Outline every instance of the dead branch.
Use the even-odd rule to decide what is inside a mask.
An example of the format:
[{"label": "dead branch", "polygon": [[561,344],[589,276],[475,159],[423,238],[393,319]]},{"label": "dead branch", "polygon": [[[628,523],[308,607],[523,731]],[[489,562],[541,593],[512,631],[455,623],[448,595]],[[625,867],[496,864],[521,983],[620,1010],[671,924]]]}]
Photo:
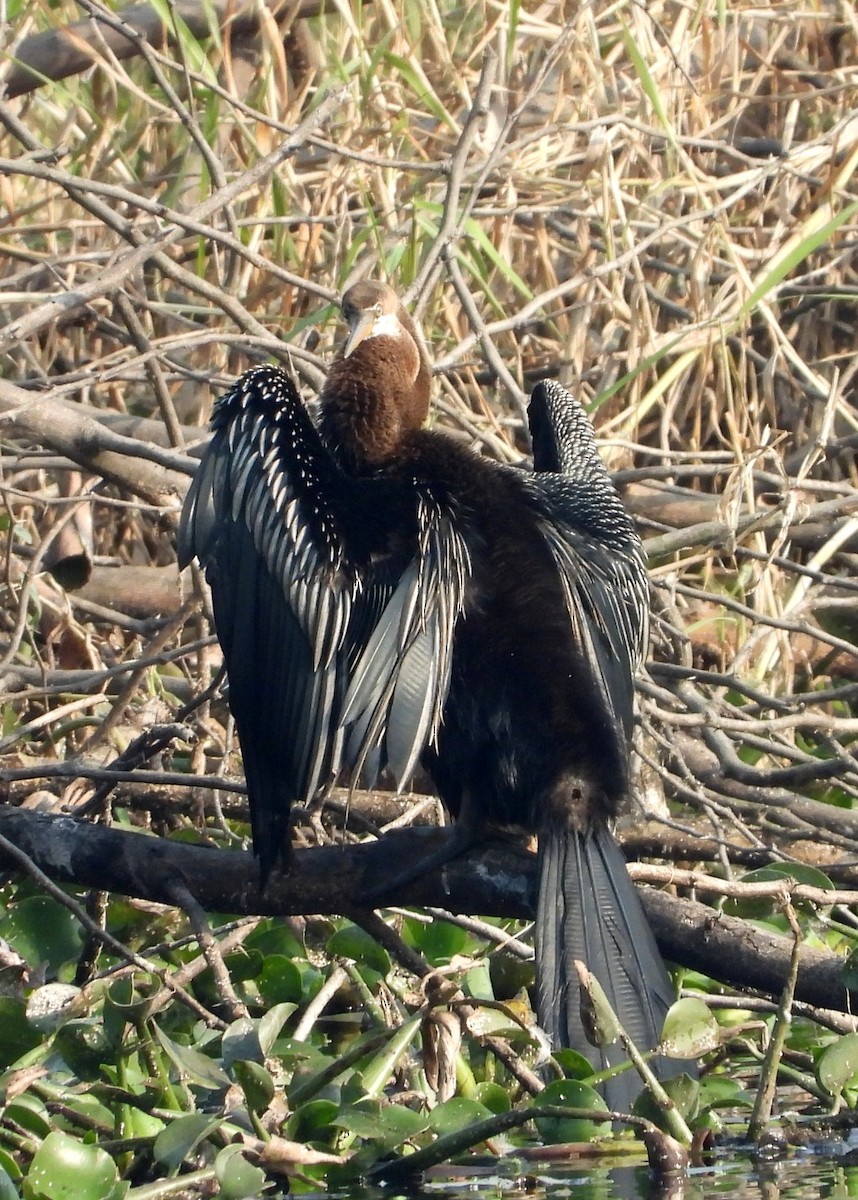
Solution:
[{"label": "dead branch", "polygon": [[[391,861],[416,861],[437,849],[449,836],[442,830],[413,829],[392,833],[375,843],[296,851],[287,874],[278,874],[261,894],[254,861],[249,854],[185,845],[141,834],[8,808],[0,808],[0,834],[50,876],[65,883],[108,890],[154,902],[174,903],[176,881],[180,879],[204,910],[241,914],[288,915],[352,911],[361,893],[383,886]],[[749,987],[773,996],[780,993],[789,965],[792,943],[694,902],[644,888],[641,894],[661,948],[670,960],[693,968],[736,988]],[[535,880],[535,856],[508,843],[495,843],[447,863],[442,869],[405,886],[397,899],[401,904],[444,908],[455,913],[477,912],[502,917],[531,917]],[[843,959],[835,954],[803,948],[801,952],[797,998],[820,1007],[849,1012],[849,996],[841,981]]]},{"label": "dead branch", "polygon": [[[21,40],[14,51],[15,62],[6,77],[6,95],[11,98],[26,94],[52,80],[56,81],[84,71],[100,60],[106,51],[119,60],[126,60],[140,53],[136,38],[143,39],[157,49],[172,40],[173,31],[164,25],[157,11],[147,3],[130,5],[119,12],[115,24],[96,17],[32,35]],[[236,5],[218,0],[208,8],[194,0],[178,0],[172,7],[196,38],[203,41],[212,35],[211,18],[213,14],[221,30],[234,38],[247,37],[259,29],[261,18],[258,6],[244,3]],[[302,0],[297,6],[286,0],[274,0],[266,6],[275,20],[288,13],[289,23],[317,16],[325,10],[325,0]],[[128,26],[129,34],[123,34],[119,25]]]}]

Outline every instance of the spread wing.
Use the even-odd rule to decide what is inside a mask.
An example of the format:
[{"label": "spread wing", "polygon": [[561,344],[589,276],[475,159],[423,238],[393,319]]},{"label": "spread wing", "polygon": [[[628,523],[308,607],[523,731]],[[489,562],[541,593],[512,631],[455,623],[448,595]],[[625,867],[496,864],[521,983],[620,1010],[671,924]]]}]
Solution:
[{"label": "spread wing", "polygon": [[449,685],[451,645],[470,569],[468,551],[444,504],[425,486],[380,478],[356,479],[342,472],[323,443],[288,374],[264,367],[248,371],[215,407],[212,437],[185,501],[178,536],[180,565],[198,557],[211,587],[215,622],[229,677],[229,700],[240,740],[248,786],[254,844],[264,878],[287,844],[289,807],[294,800],[307,802],[343,769],[369,780],[389,766],[400,788],[406,784],[423,748],[435,736]]},{"label": "spread wing", "polygon": [[648,636],[648,583],[642,546],[632,523],[599,456],[592,427],[579,403],[558,383],[548,380],[535,387],[528,412],[533,441],[535,474],[531,478],[531,490],[540,515],[540,526],[560,573],[573,635],[604,710],[606,728],[623,729],[630,738],[633,723],[634,675],[645,653]]}]

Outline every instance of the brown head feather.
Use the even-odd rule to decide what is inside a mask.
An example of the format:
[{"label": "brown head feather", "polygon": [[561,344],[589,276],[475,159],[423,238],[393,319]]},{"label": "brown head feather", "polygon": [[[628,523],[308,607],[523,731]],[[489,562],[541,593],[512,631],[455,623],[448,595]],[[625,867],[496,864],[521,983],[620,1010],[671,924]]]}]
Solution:
[{"label": "brown head feather", "polygon": [[353,285],[342,298],[342,311],[350,330],[346,342],[331,368],[321,395],[324,425],[336,448],[355,466],[374,467],[395,458],[406,436],[424,426],[429,411],[430,369],[413,323],[392,288],[385,284],[366,281]]}]

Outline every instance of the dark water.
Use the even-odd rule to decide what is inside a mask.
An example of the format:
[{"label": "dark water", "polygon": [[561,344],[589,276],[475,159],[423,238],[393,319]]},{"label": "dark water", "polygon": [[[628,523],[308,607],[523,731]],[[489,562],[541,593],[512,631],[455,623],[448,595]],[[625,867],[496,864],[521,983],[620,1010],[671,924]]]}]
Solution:
[{"label": "dark water", "polygon": [[714,1200],[732,1196],[742,1200],[809,1200],[858,1197],[858,1140],[853,1139],[792,1153],[776,1162],[758,1163],[745,1154],[719,1153],[714,1165],[690,1169],[686,1177],[663,1184],[656,1183],[647,1168],[639,1165],[608,1168],[542,1164],[522,1170],[522,1161],[498,1162],[484,1168],[447,1168],[422,1181],[413,1191],[373,1189],[352,1194],[351,1200],[488,1200],[517,1200],[532,1197],[536,1200],[668,1200]]}]

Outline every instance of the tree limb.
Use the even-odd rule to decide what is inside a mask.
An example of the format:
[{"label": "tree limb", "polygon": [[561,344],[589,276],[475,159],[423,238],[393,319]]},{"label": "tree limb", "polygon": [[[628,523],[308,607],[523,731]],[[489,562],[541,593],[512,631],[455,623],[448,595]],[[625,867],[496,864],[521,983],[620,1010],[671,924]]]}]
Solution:
[{"label": "tree limb", "polygon": [[[396,831],[373,843],[296,851],[287,873],[274,875],[264,894],[259,890],[257,869],[250,854],[177,843],[147,835],[7,807],[0,809],[0,833],[54,879],[87,887],[94,887],[161,903],[172,903],[179,878],[205,910],[242,914],[288,915],[350,911],[362,893],[381,886],[393,861],[415,861],[433,852],[448,838],[449,831],[422,828]],[[696,902],[646,888],[640,893],[664,956],[732,986],[779,995],[788,972],[793,943]],[[522,918],[532,917],[536,877],[536,856],[513,844],[494,842],[402,887],[399,903],[444,908],[450,911]],[[851,1011],[850,996],[842,981],[843,959],[834,953],[801,948],[796,999],[837,1011]]]},{"label": "tree limb", "polygon": [[[32,92],[48,81],[56,81],[87,70],[108,51],[119,60],[129,59],[141,53],[136,42],[105,21],[86,19],[55,29],[47,30],[22,39],[14,53],[15,61],[6,78],[6,96],[11,98]],[[210,7],[195,0],[174,0],[172,8],[196,38],[203,40],[211,36],[210,9],[222,30],[228,29],[232,37],[246,36],[258,30],[262,19],[259,6],[251,3],[232,4],[225,0],[216,0]],[[146,2],[125,7],[117,17],[134,32],[156,48],[165,45],[170,35],[155,8]],[[301,0],[290,22],[319,15],[325,8],[324,0]],[[288,0],[274,0],[266,6],[275,19],[291,8]]]}]

